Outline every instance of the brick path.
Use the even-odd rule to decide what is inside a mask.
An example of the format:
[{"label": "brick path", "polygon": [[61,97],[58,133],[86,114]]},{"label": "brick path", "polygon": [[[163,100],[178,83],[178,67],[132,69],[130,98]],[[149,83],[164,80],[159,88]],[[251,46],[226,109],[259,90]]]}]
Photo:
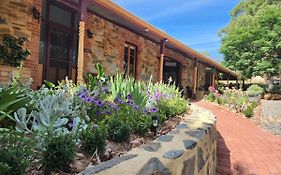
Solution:
[{"label": "brick path", "polygon": [[245,118],[213,104],[206,102],[201,101],[194,103],[200,106],[208,109],[216,115],[217,119],[218,143],[217,141],[218,149],[218,160],[217,175],[281,175],[281,137],[275,136],[269,132],[262,129],[257,126]]}]

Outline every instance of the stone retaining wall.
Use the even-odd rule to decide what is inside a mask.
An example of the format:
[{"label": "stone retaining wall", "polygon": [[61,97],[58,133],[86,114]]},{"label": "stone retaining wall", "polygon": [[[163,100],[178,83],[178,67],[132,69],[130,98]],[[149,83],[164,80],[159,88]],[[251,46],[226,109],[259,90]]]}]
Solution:
[{"label": "stone retaining wall", "polygon": [[127,154],[121,157],[117,158],[111,160],[95,166],[90,166],[80,173],[82,175],[90,175],[94,174],[109,175],[150,175],[154,174],[169,175],[216,175],[216,118],[212,113],[204,109],[194,105],[192,105],[192,115],[184,115],[185,120],[179,124],[176,128],[166,135],[161,136],[156,140],[140,147],[132,150]]}]

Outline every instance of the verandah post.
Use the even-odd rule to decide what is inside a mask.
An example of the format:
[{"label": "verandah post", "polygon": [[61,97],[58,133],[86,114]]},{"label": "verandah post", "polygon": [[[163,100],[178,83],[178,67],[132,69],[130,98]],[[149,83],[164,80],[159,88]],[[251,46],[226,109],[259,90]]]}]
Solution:
[{"label": "verandah post", "polygon": [[193,78],[194,76],[193,81],[193,99],[196,99],[197,89],[197,81],[198,75],[197,77],[198,73],[198,59],[196,58],[194,62],[194,74]]},{"label": "verandah post", "polygon": [[78,57],[77,74],[77,83],[79,84],[84,82],[83,73],[84,75],[84,45],[85,27],[85,21],[87,9],[88,4],[88,0],[83,0],[81,1],[80,14],[79,30],[78,51]]},{"label": "verandah post", "polygon": [[162,82],[163,80],[163,75],[164,59],[164,55],[165,57],[164,53],[165,47],[167,40],[168,39],[163,39],[162,41],[161,39],[160,46],[160,53],[159,68],[159,82]]}]

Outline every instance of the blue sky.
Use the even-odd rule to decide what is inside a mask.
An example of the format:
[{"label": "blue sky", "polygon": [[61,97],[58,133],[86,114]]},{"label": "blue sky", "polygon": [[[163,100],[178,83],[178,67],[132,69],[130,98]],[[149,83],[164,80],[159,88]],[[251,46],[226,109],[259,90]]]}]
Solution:
[{"label": "blue sky", "polygon": [[217,32],[230,22],[230,11],[242,0],[112,0],[117,4],[160,29],[163,30],[171,36],[182,42],[188,46],[198,51],[206,51],[211,54],[211,57],[218,61],[222,61],[224,56],[219,53],[220,43],[220,39]]}]

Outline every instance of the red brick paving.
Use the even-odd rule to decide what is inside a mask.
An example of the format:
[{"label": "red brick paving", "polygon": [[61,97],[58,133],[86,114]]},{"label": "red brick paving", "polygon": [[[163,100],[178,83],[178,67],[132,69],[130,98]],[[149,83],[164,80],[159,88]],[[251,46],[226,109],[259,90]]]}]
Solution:
[{"label": "red brick paving", "polygon": [[214,113],[217,118],[217,123],[218,139],[217,137],[218,159],[217,174],[220,175],[281,175],[281,137],[276,136],[265,130],[257,126],[253,123],[247,119],[239,115],[240,114],[233,113],[225,109],[208,102],[201,101],[194,103],[200,106],[206,108]]}]

